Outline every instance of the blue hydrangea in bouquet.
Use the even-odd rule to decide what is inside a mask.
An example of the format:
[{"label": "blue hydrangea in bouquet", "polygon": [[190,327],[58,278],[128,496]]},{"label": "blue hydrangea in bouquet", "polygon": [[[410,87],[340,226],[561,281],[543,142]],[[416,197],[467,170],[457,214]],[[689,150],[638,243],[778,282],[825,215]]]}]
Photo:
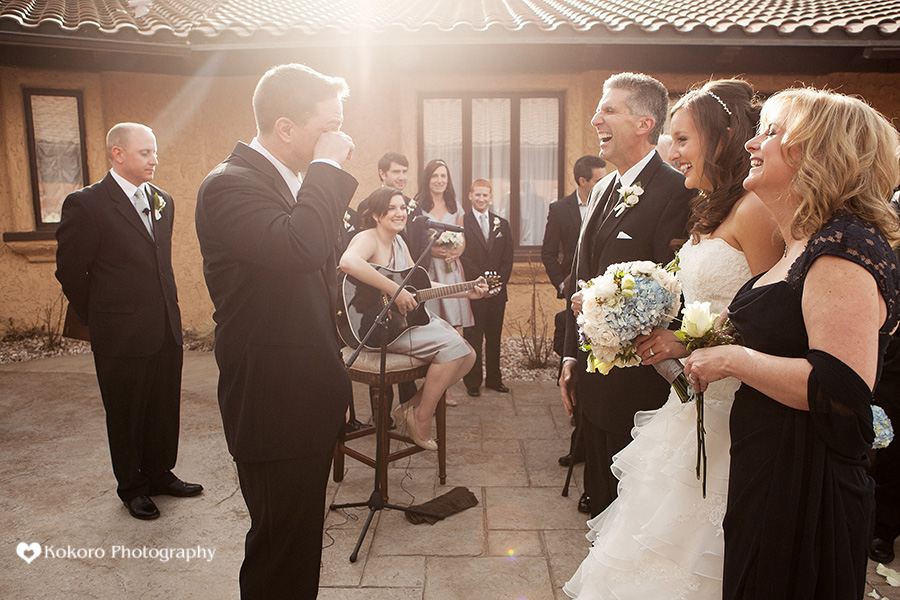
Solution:
[{"label": "blue hydrangea in bouquet", "polygon": [[588,353],[587,371],[608,374],[613,367],[629,367],[639,365],[641,360],[634,347],[634,339],[656,328],[666,328],[678,313],[681,306],[681,286],[673,271],[678,267],[663,267],[650,261],[633,261],[610,265],[602,276],[589,280],[582,289],[582,310],[577,319],[581,349]]},{"label": "blue hydrangea in bouquet", "polygon": [[894,434],[891,422],[883,408],[877,405],[871,405],[873,416],[873,425],[875,436],[872,449],[882,449],[887,447],[893,439]]}]

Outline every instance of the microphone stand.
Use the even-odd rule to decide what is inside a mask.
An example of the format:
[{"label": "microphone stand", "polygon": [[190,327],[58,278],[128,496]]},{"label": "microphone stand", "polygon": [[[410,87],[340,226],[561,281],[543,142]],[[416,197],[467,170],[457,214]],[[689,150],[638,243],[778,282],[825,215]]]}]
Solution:
[{"label": "microphone stand", "polygon": [[424,250],[390,299],[385,305],[358,346],[345,364],[349,368],[354,363],[372,335],[378,330],[380,335],[380,369],[379,408],[376,423],[376,442],[374,488],[368,500],[364,502],[333,504],[329,506],[330,510],[349,508],[369,507],[369,513],[354,549],[349,558],[350,563],[356,562],[359,551],[376,512],[386,508],[436,518],[440,520],[444,519],[443,515],[403,506],[386,503],[382,494],[379,475],[386,452],[384,444],[388,439],[388,427],[387,420],[390,410],[390,406],[385,406],[386,390],[385,382],[387,347],[387,316],[390,309],[394,305],[399,293],[403,290],[415,271],[430,252],[438,236],[434,236]]}]

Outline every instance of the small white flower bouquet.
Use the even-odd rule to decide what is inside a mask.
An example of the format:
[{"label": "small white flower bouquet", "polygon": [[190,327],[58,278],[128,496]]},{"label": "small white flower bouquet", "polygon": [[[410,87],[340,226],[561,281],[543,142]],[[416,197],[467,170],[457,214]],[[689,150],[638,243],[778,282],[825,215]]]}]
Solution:
[{"label": "small white flower bouquet", "polygon": [[639,335],[648,333],[655,328],[665,328],[676,316],[680,307],[681,286],[673,272],[650,261],[635,261],[610,265],[602,276],[589,280],[582,290],[583,296],[582,311],[577,319],[582,350],[588,352],[587,371],[608,374],[613,367],[627,367],[639,365],[641,360],[634,348],[633,341]]},{"label": "small white flower bouquet", "polygon": [[[461,247],[464,243],[464,234],[460,232],[443,231],[435,242],[435,246],[442,246],[453,249]],[[445,269],[446,273],[452,273],[454,261],[448,259],[445,263]]]}]

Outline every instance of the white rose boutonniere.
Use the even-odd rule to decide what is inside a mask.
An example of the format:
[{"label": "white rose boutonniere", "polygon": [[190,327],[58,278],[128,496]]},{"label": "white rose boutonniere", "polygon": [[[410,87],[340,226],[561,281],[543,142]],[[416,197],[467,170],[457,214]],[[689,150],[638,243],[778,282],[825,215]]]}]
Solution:
[{"label": "white rose boutonniere", "polygon": [[352,229],[351,218],[349,211],[345,211],[344,215],[343,216],[343,220],[344,228],[348,231]]},{"label": "white rose boutonniere", "polygon": [[614,216],[619,217],[623,214],[625,210],[634,206],[639,202],[640,197],[644,191],[640,182],[637,182],[630,186],[625,186],[620,188],[619,192],[621,200],[614,208]]},{"label": "white rose boutonniere", "polygon": [[495,216],[493,220],[493,229],[496,230],[500,228],[501,223],[500,218]]},{"label": "white rose boutonniere", "polygon": [[160,220],[162,216],[162,212],[166,205],[165,200],[156,192],[154,192],[153,197],[153,207],[155,220]]},{"label": "white rose boutonniere", "polygon": [[408,213],[412,213],[416,209],[417,205],[416,201],[412,199],[410,199],[407,205],[407,209]]}]

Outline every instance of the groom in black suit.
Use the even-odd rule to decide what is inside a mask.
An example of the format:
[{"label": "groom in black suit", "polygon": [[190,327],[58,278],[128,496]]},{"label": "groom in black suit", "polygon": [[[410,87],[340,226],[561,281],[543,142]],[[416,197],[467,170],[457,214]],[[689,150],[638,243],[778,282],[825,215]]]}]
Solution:
[{"label": "groom in black suit", "polygon": [[[673,257],[673,240],[684,238],[690,192],[683,186],[683,176],[664,162],[654,148],[666,120],[668,95],[664,85],[644,74],[622,73],[605,80],[603,94],[591,123],[598,132],[603,159],[616,165],[617,171],[602,179],[593,189],[581,231],[569,286],[570,294],[579,291],[576,282],[602,275],[611,263],[637,260],[649,260],[666,265]],[[666,401],[669,385],[652,367],[615,368],[607,375],[585,373],[587,354],[579,349],[575,314],[570,310],[567,316],[564,362],[559,381],[563,402],[570,414],[576,400],[581,403],[585,448],[585,492],[589,496],[592,516],[601,513],[616,496],[617,481],[610,471],[613,456],[630,442],[635,412],[659,408]],[[623,199],[617,189],[627,186],[640,186],[643,191],[637,203],[628,208],[618,207]],[[580,294],[573,298],[574,309],[580,304]]]},{"label": "groom in black suit", "polygon": [[218,395],[228,449],[236,462],[240,485],[251,519],[240,576],[241,598],[316,598],[318,588],[327,479],[338,434],[351,398],[351,381],[342,361],[334,319],[337,279],[335,249],[344,214],[358,183],[341,168],[354,151],[350,137],[340,131],[347,88],[344,80],[323,75],[303,65],[291,64],[271,68],[260,80],[252,98],[258,133],[249,145],[238,142],[230,156],[207,176],[197,193],[196,224],[207,285],[215,307],[216,358],[220,373]]},{"label": "groom in black suit", "polygon": [[135,123],[119,123],[107,135],[107,152],[113,168],[102,181],[68,195],[63,205],[60,224],[56,233],[58,243],[56,276],[81,324],[88,326],[98,381],[105,410],[112,466],[118,483],[117,493],[133,517],[146,520],[160,517],[151,495],[194,496],[202,492],[202,485],[182,482],[171,472],[177,457],[182,363],[183,359],[181,322],[171,256],[174,203],[170,194],[150,184],[157,165],[156,139],[149,127]]}]

